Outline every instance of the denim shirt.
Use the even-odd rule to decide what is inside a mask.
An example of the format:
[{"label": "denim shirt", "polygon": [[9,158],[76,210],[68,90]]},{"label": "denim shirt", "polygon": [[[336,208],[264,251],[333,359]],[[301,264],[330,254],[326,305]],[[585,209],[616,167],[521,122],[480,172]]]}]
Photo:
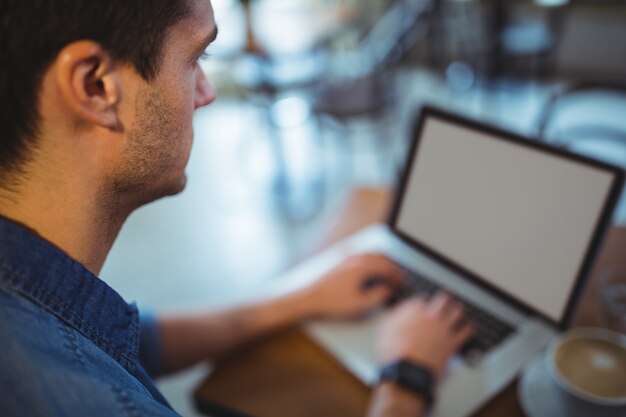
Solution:
[{"label": "denim shirt", "polygon": [[154,319],[147,317],[140,320],[136,306],[127,304],[113,289],[63,252],[27,229],[0,216],[0,417],[27,416],[177,416],[154,385],[146,369],[152,374],[158,373],[159,352],[157,327]]}]

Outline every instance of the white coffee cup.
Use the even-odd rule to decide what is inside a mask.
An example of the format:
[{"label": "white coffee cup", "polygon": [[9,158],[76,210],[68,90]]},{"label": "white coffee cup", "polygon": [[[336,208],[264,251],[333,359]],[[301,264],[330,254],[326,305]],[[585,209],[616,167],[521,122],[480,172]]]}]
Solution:
[{"label": "white coffee cup", "polygon": [[548,347],[545,357],[547,371],[551,378],[558,387],[558,391],[561,396],[560,400],[567,410],[571,410],[571,415],[608,416],[615,416],[626,417],[626,336],[605,329],[595,328],[581,328],[572,330],[556,338]]}]

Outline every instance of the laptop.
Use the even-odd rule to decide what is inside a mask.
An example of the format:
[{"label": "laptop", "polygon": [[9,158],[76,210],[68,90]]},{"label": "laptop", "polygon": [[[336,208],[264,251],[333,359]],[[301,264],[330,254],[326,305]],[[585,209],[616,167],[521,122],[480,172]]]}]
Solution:
[{"label": "laptop", "polygon": [[[554,335],[568,327],[588,274],[608,226],[624,180],[624,173],[620,168],[560,150],[515,134],[431,107],[424,107],[416,121],[410,149],[388,223],[371,226],[336,244],[287,273],[281,281],[292,287],[303,285],[337,265],[348,253],[373,252],[386,254],[410,273],[410,293],[427,295],[443,289],[463,302],[477,332],[452,361],[438,389],[438,398],[431,415],[439,417],[467,416],[507,385],[531,357],[541,350]],[[376,330],[389,310],[384,310],[360,320],[348,322],[316,322],[306,325],[307,332],[364,383],[372,385],[378,381],[379,369],[375,355]]]}]

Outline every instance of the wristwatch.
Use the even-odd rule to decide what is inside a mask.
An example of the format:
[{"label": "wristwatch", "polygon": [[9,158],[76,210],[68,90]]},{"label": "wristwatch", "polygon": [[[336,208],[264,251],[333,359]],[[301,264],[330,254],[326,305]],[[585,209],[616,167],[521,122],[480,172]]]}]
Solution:
[{"label": "wristwatch", "polygon": [[380,376],[380,381],[391,381],[408,390],[421,396],[425,401],[427,409],[432,406],[434,399],[434,393],[435,379],[431,371],[427,368],[418,364],[405,360],[397,360],[386,365],[382,368]]}]

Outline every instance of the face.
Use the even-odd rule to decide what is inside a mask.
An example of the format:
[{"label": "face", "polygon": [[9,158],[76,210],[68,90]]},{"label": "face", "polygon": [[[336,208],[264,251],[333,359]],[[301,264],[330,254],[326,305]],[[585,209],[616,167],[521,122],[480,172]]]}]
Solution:
[{"label": "face", "polygon": [[208,0],[190,0],[191,14],[173,27],[164,42],[159,72],[153,80],[147,82],[142,79],[138,81],[139,86],[134,93],[133,115],[128,124],[127,144],[124,153],[124,161],[113,183],[114,193],[131,199],[130,204],[138,206],[164,196],[178,193],[184,189],[186,181],[185,169],[191,149],[193,133],[192,128],[192,117],[195,110],[212,102],[215,98],[215,94],[199,66],[198,62],[209,43],[215,39],[216,31],[211,5]]}]

